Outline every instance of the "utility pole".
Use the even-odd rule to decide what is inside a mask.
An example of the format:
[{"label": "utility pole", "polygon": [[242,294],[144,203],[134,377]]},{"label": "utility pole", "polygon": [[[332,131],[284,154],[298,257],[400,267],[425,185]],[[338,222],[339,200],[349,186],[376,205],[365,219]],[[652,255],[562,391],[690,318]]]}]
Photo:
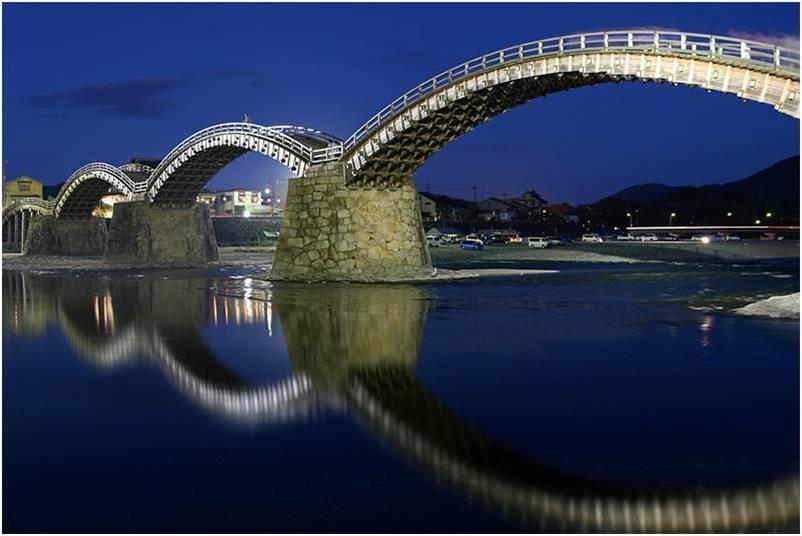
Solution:
[{"label": "utility pole", "polygon": [[475,222],[477,217],[478,217],[478,211],[477,190],[477,186],[474,185],[472,188],[473,189],[474,201],[474,205],[476,213],[475,214],[472,219],[472,224],[471,226],[472,232],[476,232]]}]

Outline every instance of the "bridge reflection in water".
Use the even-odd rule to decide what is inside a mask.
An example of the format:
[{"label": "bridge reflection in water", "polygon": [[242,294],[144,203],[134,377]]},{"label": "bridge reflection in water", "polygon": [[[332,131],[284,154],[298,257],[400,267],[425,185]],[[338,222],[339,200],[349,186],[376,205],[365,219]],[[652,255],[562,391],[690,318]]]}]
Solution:
[{"label": "bridge reflection in water", "polygon": [[[40,337],[48,324],[56,324],[79,355],[100,368],[132,361],[156,363],[178,390],[204,409],[237,423],[262,424],[304,419],[321,411],[345,412],[419,468],[462,495],[530,523],[587,531],[724,531],[786,529],[799,521],[799,475],[756,486],[736,489],[650,490],[624,488],[583,479],[548,467],[483,433],[437,399],[415,376],[429,300],[425,288],[414,286],[387,286],[331,285],[315,287],[289,285],[273,287],[256,279],[209,281],[201,289],[196,279],[121,278],[111,279],[74,278],[66,285],[62,279],[16,272],[3,272],[3,326],[21,336]],[[287,378],[264,385],[254,385],[233,371],[222,356],[214,355],[203,341],[202,329],[209,324],[260,324],[272,336],[277,322],[289,355],[291,374]]]}]

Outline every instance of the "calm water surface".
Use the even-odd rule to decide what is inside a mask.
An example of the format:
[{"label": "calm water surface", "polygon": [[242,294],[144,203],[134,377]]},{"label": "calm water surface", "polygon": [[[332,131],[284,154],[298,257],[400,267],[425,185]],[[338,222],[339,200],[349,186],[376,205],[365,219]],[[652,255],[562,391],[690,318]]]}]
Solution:
[{"label": "calm water surface", "polygon": [[[735,317],[722,312],[733,304],[762,295],[798,291],[797,268],[753,265],[712,267],[655,265],[647,267],[564,267],[559,274],[430,285],[271,285],[237,272],[122,274],[112,276],[3,273],[3,510],[5,531],[313,531],[517,531],[603,529],[616,520],[615,505],[657,496],[702,497],[709,491],[742,490],[773,482],[799,482],[799,322]],[[606,509],[591,523],[577,524],[574,517],[531,509],[545,495],[572,501],[595,496]]]}]

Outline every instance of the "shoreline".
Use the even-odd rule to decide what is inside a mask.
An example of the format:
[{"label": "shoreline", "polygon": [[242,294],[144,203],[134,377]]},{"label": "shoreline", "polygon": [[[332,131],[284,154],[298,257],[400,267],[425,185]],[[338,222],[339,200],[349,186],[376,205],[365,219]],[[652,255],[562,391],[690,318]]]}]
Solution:
[{"label": "shoreline", "polygon": [[[562,264],[591,265],[684,264],[688,263],[717,264],[729,264],[733,262],[758,263],[770,263],[799,258],[799,241],[769,243],[755,241],[746,243],[708,245],[677,243],[619,243],[585,244],[577,243],[544,249],[531,249],[524,246],[506,245],[490,245],[481,251],[464,251],[453,245],[429,248],[434,268],[432,274],[424,273],[380,280],[366,274],[363,282],[406,282],[431,281],[492,275],[503,276],[553,272]],[[2,269],[8,271],[21,271],[45,273],[105,272],[110,273],[202,270],[208,272],[244,269],[268,278],[275,252],[275,246],[219,246],[219,260],[203,264],[126,264],[108,263],[101,257],[28,256],[17,253],[2,253]]]},{"label": "shoreline", "polygon": [[[432,255],[434,266],[433,275],[402,277],[390,282],[434,281],[439,280],[476,277],[480,274],[502,276],[555,272],[548,266],[558,263],[628,264],[654,262],[574,249],[553,248],[540,251],[514,247],[506,251],[498,251],[503,248],[488,248],[482,252],[466,252],[455,248],[433,248]],[[135,271],[141,272],[193,270],[214,270],[232,268],[248,268],[264,275],[272,265],[275,247],[219,247],[220,259],[206,264],[126,264],[108,263],[101,257],[37,256],[27,256],[17,253],[2,253],[3,270],[12,271],[47,272],[108,272],[119,273]],[[510,262],[531,262],[544,263],[544,268],[509,268],[504,265]],[[470,265],[478,263],[496,265],[492,267],[485,266],[474,268]],[[450,250],[444,256],[440,250]],[[473,255],[487,252],[491,255]],[[366,282],[372,279],[366,275]]]},{"label": "shoreline", "polygon": [[[28,272],[41,275],[80,274],[135,275],[141,278],[144,274],[175,275],[201,272],[212,277],[233,277],[232,272],[239,274],[235,277],[251,277],[268,283],[293,284],[327,283],[378,284],[420,284],[502,277],[525,277],[561,273],[560,265],[631,266],[638,265],[683,264],[699,262],[712,265],[730,264],[736,259],[715,257],[712,261],[704,262],[697,257],[663,260],[645,258],[655,251],[666,252],[661,246],[648,244],[645,248],[633,245],[576,244],[572,246],[535,250],[524,247],[490,246],[481,251],[463,251],[453,246],[432,248],[432,259],[435,267],[431,272],[390,278],[373,278],[367,275],[360,279],[332,281],[285,281],[270,278],[275,247],[220,246],[220,260],[202,265],[167,265],[107,264],[102,257],[28,256],[15,253],[2,254],[3,270],[11,272]],[[800,319],[799,292],[762,299],[731,309],[723,308],[717,312],[745,317],[796,320]],[[765,258],[738,258],[742,262],[775,262],[789,257],[782,255]],[[608,254],[608,253],[637,252],[641,254],[641,259]],[[791,243],[774,250],[786,253],[795,249]],[[525,267],[515,267],[510,264],[519,264]],[[758,247],[747,248],[754,252]]]}]

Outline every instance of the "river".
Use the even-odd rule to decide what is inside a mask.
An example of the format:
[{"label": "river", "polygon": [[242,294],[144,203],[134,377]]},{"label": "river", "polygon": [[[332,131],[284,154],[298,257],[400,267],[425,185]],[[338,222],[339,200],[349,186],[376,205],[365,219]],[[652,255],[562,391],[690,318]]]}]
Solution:
[{"label": "river", "polygon": [[800,290],[797,266],[777,263],[730,265],[556,265],[560,273],[414,285],[270,284],[241,269],[103,274],[3,272],[3,529],[8,532],[318,532],[486,532],[605,530],[671,529],[748,528],[798,530],[799,450],[799,322],[733,316],[726,310],[757,298]]}]

